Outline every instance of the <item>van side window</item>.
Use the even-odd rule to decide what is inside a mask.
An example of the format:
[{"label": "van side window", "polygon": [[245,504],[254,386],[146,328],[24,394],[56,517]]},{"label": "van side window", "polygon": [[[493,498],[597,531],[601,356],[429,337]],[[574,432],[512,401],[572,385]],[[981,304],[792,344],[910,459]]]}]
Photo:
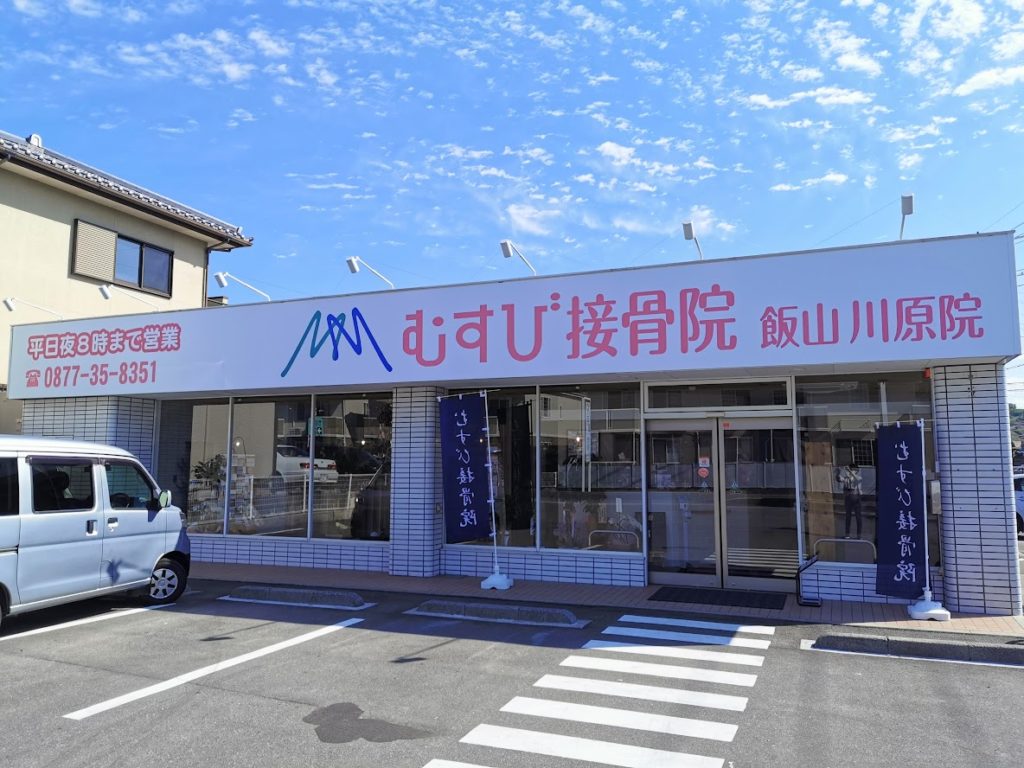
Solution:
[{"label": "van side window", "polygon": [[87,461],[47,460],[36,460],[32,462],[33,510],[37,512],[47,512],[91,509],[95,506],[93,481],[92,462]]},{"label": "van side window", "polygon": [[19,514],[19,490],[16,458],[0,458],[0,516],[13,515]]},{"label": "van side window", "polygon": [[141,472],[137,466],[129,462],[110,462],[105,465],[110,505],[114,509],[145,508],[150,501],[155,498],[155,490],[145,475]]}]

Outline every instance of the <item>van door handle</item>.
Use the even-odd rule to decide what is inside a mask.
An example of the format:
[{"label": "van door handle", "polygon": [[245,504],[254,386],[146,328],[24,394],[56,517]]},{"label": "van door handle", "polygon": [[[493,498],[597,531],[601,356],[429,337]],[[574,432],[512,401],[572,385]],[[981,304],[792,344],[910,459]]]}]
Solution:
[{"label": "van door handle", "polygon": [[94,536],[97,534],[96,527],[96,522],[98,522],[95,519],[91,520],[86,520],[86,536]]},{"label": "van door handle", "polygon": [[112,517],[107,520],[108,527],[112,529],[118,527],[119,523],[117,517]]}]

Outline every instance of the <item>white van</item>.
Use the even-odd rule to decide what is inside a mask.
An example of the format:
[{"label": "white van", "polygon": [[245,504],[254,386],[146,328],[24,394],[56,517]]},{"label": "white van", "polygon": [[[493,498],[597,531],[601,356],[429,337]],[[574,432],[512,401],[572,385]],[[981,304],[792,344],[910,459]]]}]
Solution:
[{"label": "white van", "polygon": [[0,435],[0,621],[6,616],[117,592],[146,591],[151,604],[174,602],[184,592],[190,565],[190,548],[182,512],[170,504],[170,491],[161,492],[154,480],[131,453],[112,446],[46,438]]}]

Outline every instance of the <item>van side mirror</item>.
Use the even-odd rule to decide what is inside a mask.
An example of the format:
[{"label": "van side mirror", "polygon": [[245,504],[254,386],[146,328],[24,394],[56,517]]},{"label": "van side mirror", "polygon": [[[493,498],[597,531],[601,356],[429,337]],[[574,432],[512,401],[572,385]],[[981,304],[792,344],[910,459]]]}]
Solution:
[{"label": "van side mirror", "polygon": [[166,508],[170,506],[172,502],[172,496],[170,490],[165,489],[161,491],[158,498],[161,509]]}]

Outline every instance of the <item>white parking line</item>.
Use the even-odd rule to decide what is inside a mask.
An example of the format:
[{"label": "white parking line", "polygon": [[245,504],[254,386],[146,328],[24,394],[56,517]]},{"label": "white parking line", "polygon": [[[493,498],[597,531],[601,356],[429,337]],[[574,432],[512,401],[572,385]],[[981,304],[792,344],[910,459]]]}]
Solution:
[{"label": "white parking line", "polygon": [[460,742],[530,753],[560,757],[625,768],[722,768],[724,763],[722,759],[596,740],[521,729],[482,724],[462,738]]},{"label": "white parking line", "polygon": [[770,646],[770,641],[746,638],[678,632],[663,630],[649,630],[640,628],[611,626],[603,630],[601,634],[607,634],[650,639],[669,640],[696,644],[717,645],[765,650]]},{"label": "white parking line", "polygon": [[736,733],[737,725],[613,708],[523,697],[515,697],[500,709],[504,712],[623,728],[695,738],[701,738],[731,743]]},{"label": "white parking line", "polygon": [[623,615],[617,620],[621,622],[653,624],[658,625],[718,630],[730,632],[743,632],[756,634],[775,635],[775,627],[763,625],[748,625],[674,618],[634,615]]},{"label": "white parking line", "polygon": [[76,626],[84,625],[159,609],[172,606],[170,604],[160,605],[113,611],[99,615],[18,633],[0,637],[0,642],[56,631]]},{"label": "white parking line", "polygon": [[479,764],[474,764],[437,759],[434,759],[424,766],[424,768],[488,768],[490,767]]},{"label": "white parking line", "polygon": [[571,656],[561,662],[561,666],[602,671],[610,671],[677,679],[684,679],[749,687],[753,687],[756,681],[756,675],[749,674],[718,671],[672,665],[629,661],[625,660]]},{"label": "white parking line", "polygon": [[544,676],[534,684],[535,687],[634,699],[679,704],[741,712],[745,710],[748,701],[745,697],[636,684],[549,674]]},{"label": "white parking line", "polygon": [[65,715],[67,719],[81,720],[123,705],[170,689],[209,675],[276,652],[320,637],[360,622],[363,619],[351,618],[240,656],[225,660],[173,678]]},{"label": "white parking line", "polygon": [[673,658],[761,667],[764,661],[764,656],[718,651],[711,651],[687,647],[642,645],[617,641],[601,640],[590,640],[581,648],[587,650],[596,650]]}]

